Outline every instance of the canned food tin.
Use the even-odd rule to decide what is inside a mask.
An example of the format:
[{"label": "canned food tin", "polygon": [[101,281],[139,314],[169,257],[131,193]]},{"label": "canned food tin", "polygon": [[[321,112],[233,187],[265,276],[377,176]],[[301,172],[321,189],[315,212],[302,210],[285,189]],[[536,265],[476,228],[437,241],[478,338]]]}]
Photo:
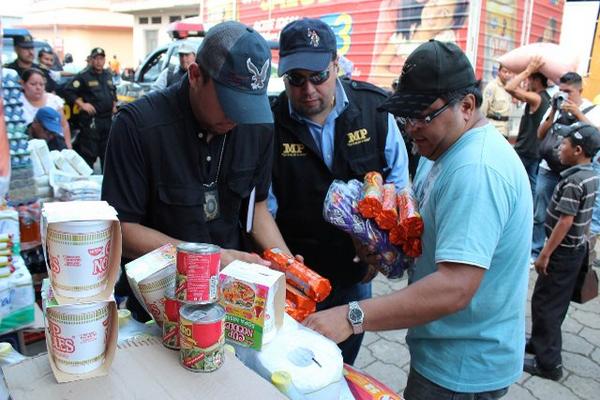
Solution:
[{"label": "canned food tin", "polygon": [[175,289],[172,287],[165,292],[164,311],[163,332],[162,340],[165,347],[176,350],[180,349],[179,319],[181,302],[175,297]]},{"label": "canned food tin", "polygon": [[198,372],[210,372],[219,368],[224,363],[224,323],[225,311],[220,305],[216,304],[199,305],[191,304],[186,304],[181,306],[180,313],[180,360],[183,367],[191,371]]},{"label": "canned food tin", "polygon": [[217,301],[217,294],[218,278],[220,266],[220,247],[211,244],[195,243],[183,243],[177,246],[177,253],[176,294],[177,298],[182,301],[201,304],[213,303]]}]

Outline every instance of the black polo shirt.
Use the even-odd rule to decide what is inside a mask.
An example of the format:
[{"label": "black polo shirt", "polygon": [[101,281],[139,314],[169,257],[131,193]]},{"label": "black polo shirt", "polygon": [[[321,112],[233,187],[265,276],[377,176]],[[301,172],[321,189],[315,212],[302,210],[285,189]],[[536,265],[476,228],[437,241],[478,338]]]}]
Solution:
[{"label": "black polo shirt", "polygon": [[[156,91],[124,107],[117,115],[111,129],[104,168],[105,172],[101,197],[117,209],[121,221],[141,224],[183,241],[214,243],[225,248],[240,248],[241,219],[245,215],[251,190],[256,187],[256,202],[267,200],[270,182],[273,148],[273,128],[271,124],[259,125],[239,125],[225,135],[215,135],[209,143],[193,116],[189,99],[189,80],[185,76],[181,81],[162,91]],[[204,214],[205,185],[216,181],[215,186],[219,196],[220,216],[212,221],[205,221]]]}]

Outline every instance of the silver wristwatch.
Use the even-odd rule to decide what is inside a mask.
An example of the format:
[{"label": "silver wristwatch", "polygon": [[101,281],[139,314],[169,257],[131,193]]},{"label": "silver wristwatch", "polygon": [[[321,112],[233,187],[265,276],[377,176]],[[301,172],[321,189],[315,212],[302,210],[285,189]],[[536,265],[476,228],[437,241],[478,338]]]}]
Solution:
[{"label": "silver wristwatch", "polygon": [[351,301],[349,304],[348,319],[353,329],[353,334],[360,334],[364,332],[363,323],[364,317],[364,313],[357,301]]}]

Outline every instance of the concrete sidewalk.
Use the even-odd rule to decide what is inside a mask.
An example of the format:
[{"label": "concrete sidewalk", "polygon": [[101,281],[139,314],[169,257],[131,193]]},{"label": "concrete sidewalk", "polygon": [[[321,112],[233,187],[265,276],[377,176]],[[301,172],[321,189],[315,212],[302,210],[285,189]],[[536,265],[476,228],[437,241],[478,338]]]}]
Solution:
[{"label": "concrete sidewalk", "polygon": [[[562,328],[563,334],[563,355],[564,376],[558,383],[523,373],[519,381],[511,386],[508,394],[504,397],[508,400],[591,400],[600,399],[600,299],[596,298],[584,305],[572,303]],[[405,386],[409,369],[410,357],[405,340],[406,330],[400,330],[377,333],[367,333],[355,364],[359,368],[380,380],[394,390],[401,394]],[[378,296],[386,294],[406,286],[406,279],[399,282],[389,282],[380,275],[373,282],[373,295]],[[530,309],[530,299],[537,274],[532,270],[530,274],[527,313],[527,333],[531,330]]]}]

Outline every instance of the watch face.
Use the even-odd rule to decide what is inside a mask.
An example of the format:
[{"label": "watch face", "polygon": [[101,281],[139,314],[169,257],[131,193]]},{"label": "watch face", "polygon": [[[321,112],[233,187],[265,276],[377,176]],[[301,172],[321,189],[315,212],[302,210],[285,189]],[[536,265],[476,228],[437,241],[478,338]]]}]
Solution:
[{"label": "watch face", "polygon": [[354,308],[350,310],[349,309],[349,313],[348,317],[352,323],[358,323],[362,322],[363,314],[361,310],[359,309]]}]

